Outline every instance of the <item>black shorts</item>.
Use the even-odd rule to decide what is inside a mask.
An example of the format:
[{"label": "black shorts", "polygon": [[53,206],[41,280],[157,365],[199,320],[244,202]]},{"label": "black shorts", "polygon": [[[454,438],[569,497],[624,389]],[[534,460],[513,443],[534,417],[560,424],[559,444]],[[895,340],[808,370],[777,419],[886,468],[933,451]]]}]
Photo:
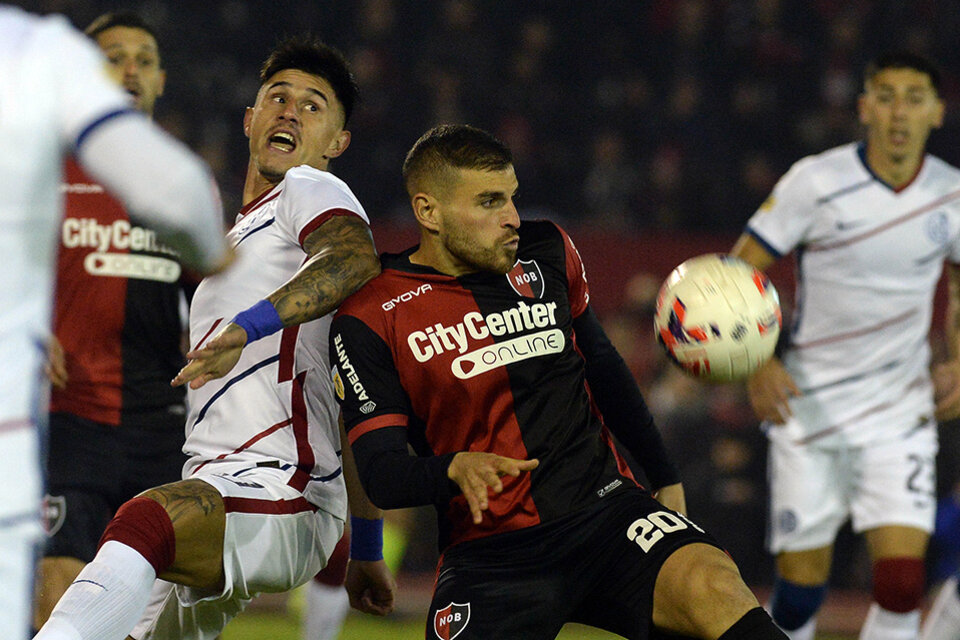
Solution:
[{"label": "black shorts", "polygon": [[596,505],[549,523],[456,545],[445,551],[438,567],[437,580],[426,626],[427,640],[458,639],[541,640],[554,639],[566,622],[577,622],[604,629],[633,640],[651,637],[653,589],[661,565],[672,552],[684,545],[700,542],[719,547],[718,543],[689,520],[662,506],[641,489],[628,486],[607,496]]},{"label": "black shorts", "polygon": [[89,562],[94,558],[100,537],[115,512],[124,502],[147,489],[180,479],[186,457],[182,452],[184,436],[184,414],[164,410],[140,414],[117,427],[96,422],[65,413],[52,413],[49,417],[49,450],[46,468],[47,494],[44,500],[44,518],[48,536],[44,549],[44,557],[67,556]]}]

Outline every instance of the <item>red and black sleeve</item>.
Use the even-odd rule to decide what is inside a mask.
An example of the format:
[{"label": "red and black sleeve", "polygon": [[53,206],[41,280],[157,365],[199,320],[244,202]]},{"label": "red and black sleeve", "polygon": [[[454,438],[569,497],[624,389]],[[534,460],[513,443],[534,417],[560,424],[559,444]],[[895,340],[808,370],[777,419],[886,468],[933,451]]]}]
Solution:
[{"label": "red and black sleeve", "polygon": [[411,419],[410,402],[397,373],[389,347],[382,337],[358,318],[350,315],[337,315],[331,328],[330,351],[331,362],[335,368],[335,387],[342,409],[348,438],[354,454],[361,482],[370,500],[381,509],[392,509],[432,504],[443,505],[460,492],[458,486],[447,478],[447,469],[456,452],[442,455],[414,456],[409,453],[407,428]]}]

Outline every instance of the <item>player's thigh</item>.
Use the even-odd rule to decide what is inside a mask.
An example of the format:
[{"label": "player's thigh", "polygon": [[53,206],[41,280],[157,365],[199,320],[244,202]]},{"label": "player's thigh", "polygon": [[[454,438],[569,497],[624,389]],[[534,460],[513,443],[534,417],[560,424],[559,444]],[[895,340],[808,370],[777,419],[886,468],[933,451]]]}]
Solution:
[{"label": "player's thigh", "polygon": [[852,474],[847,454],[841,451],[819,449],[808,445],[799,445],[780,437],[771,437],[768,453],[768,474],[770,481],[770,522],[768,546],[771,552],[796,551],[826,547],[832,544],[838,531],[849,515],[849,495],[852,489]]},{"label": "player's thigh", "polygon": [[902,526],[932,533],[936,512],[936,497],[935,460],[938,449],[936,430],[932,425],[909,432],[905,437],[872,444],[861,449],[857,479],[852,505],[853,531],[862,532],[889,526]]},{"label": "player's thigh", "polygon": [[326,564],[343,532],[344,521],[307,502],[301,493],[289,485],[291,471],[272,468],[251,467],[226,473],[206,474],[198,477],[218,491],[224,506],[224,526],[221,538],[221,563],[224,573],[224,596],[233,593],[245,599],[258,592],[276,592],[289,590],[311,579]]},{"label": "player's thigh", "polygon": [[[668,509],[642,491],[626,490],[619,495],[610,496],[608,507],[594,517],[576,534],[581,546],[570,576],[571,589],[578,606],[570,620],[598,627],[631,639],[645,639],[652,631],[651,622],[654,612],[654,593],[668,559],[680,550],[689,547],[703,547],[711,549],[733,566],[732,560],[718,548],[717,542],[690,519]],[[678,589],[683,578],[677,574]],[[738,580],[740,574],[733,568]]]}]

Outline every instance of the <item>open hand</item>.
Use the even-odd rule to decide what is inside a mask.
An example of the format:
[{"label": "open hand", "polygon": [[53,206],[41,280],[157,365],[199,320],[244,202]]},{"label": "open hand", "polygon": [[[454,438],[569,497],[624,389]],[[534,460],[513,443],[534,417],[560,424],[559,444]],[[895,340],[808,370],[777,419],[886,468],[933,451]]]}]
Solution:
[{"label": "open hand", "polygon": [[534,470],[540,464],[537,459],[522,460],[504,457],[493,453],[477,452],[460,452],[454,456],[447,470],[448,478],[457,483],[468,503],[475,524],[482,522],[482,512],[489,507],[488,488],[498,494],[504,489],[500,476],[508,475],[517,478],[521,472]]},{"label": "open hand", "polygon": [[778,358],[773,357],[747,380],[747,389],[750,403],[758,419],[780,425],[784,424],[792,414],[789,405],[789,400],[793,397],[801,396],[801,392]]},{"label": "open hand", "polygon": [[187,353],[188,364],[183,368],[171,382],[172,387],[189,383],[190,389],[198,389],[208,381],[222,377],[231,371],[238,361],[247,340],[246,331],[241,327],[231,322],[225,327],[203,347]]}]

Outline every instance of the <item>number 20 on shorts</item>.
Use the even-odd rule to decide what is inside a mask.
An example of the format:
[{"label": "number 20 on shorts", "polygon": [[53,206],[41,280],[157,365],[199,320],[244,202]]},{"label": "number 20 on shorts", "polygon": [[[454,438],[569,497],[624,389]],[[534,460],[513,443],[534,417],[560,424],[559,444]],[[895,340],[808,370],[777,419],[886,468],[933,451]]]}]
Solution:
[{"label": "number 20 on shorts", "polygon": [[689,526],[703,533],[703,529],[681,515],[666,511],[657,511],[644,518],[637,519],[628,526],[626,534],[628,539],[636,543],[644,552],[648,552],[665,534],[686,529]]}]

